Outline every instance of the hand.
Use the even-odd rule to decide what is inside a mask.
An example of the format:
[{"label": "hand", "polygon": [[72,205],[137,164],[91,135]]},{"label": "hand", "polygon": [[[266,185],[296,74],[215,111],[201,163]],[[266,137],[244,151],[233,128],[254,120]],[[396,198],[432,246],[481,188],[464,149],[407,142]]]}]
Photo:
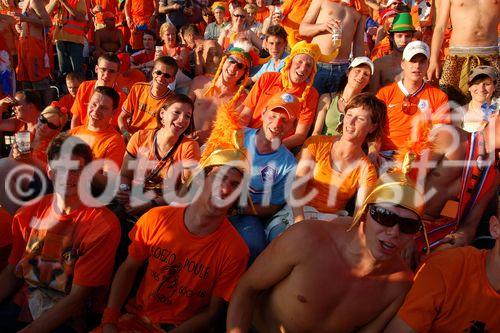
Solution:
[{"label": "hand", "polygon": [[418,254],[416,243],[414,239],[412,239],[401,251],[401,257],[406,264],[407,264],[409,268],[414,269],[418,266],[419,262],[419,252]]},{"label": "hand", "polygon": [[130,191],[125,191],[119,190],[116,195],[115,198],[120,204],[125,205],[129,203],[130,199]]},{"label": "hand", "polygon": [[323,23],[322,24],[322,30],[325,32],[333,33],[333,30],[336,29],[340,28],[340,21],[331,18],[327,21]]},{"label": "hand", "polygon": [[459,247],[463,247],[468,245],[471,243],[472,239],[473,238],[468,235],[468,233],[462,230],[457,230],[457,231],[444,237],[441,241],[439,246],[438,246],[436,250],[443,250],[451,248]]},{"label": "hand", "polygon": [[13,97],[8,96],[0,100],[0,113],[6,112],[8,109],[8,107],[13,105],[17,104],[17,101],[12,98]]},{"label": "hand", "polygon": [[279,25],[281,23],[282,19],[282,15],[283,14],[274,12],[272,15],[271,20],[272,25]]},{"label": "hand", "polygon": [[435,79],[439,79],[441,74],[441,70],[439,64],[435,61],[431,60],[429,66],[427,73],[427,77],[429,81],[433,81]]},{"label": "hand", "polygon": [[204,47],[202,42],[198,42],[200,43],[196,43],[195,49],[196,55],[197,53],[200,57],[201,56],[203,55],[203,51]]},{"label": "hand", "polygon": [[180,4],[176,3],[172,5],[172,8],[175,10],[180,10],[182,7]]},{"label": "hand", "polygon": [[105,333],[117,333],[118,331],[117,326],[114,324],[104,324],[102,327],[102,332]]},{"label": "hand", "polygon": [[14,142],[12,145],[11,150],[12,148],[12,158],[18,161],[25,162],[27,162],[31,157],[31,151],[30,151],[27,153],[21,153],[18,147],[17,143]]}]

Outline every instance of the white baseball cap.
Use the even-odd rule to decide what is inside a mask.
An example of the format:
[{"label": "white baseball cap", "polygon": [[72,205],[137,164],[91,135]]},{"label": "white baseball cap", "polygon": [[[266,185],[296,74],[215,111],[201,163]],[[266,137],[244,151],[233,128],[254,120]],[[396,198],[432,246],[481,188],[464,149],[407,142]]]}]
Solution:
[{"label": "white baseball cap", "polygon": [[353,59],[349,66],[349,68],[354,68],[360,66],[360,65],[365,64],[369,66],[371,71],[371,75],[373,75],[374,71],[374,65],[372,61],[367,57],[365,56],[360,56],[362,57],[357,57]]},{"label": "white baseball cap", "polygon": [[406,1],[402,0],[388,0],[385,6],[388,7],[393,4],[396,3],[402,3],[406,5]]},{"label": "white baseball cap", "polygon": [[415,55],[419,54],[423,54],[428,60],[430,56],[430,51],[429,47],[425,42],[419,41],[413,41],[408,44],[404,49],[402,59],[406,61],[410,61]]}]

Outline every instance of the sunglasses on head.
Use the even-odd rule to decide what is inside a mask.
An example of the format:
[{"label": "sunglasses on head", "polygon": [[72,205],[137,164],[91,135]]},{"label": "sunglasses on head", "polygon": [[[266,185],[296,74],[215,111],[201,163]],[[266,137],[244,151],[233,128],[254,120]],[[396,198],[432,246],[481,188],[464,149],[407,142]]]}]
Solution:
[{"label": "sunglasses on head", "polygon": [[372,219],[381,225],[388,227],[392,227],[398,224],[401,232],[405,234],[415,234],[419,232],[422,228],[422,224],[419,219],[407,218],[402,217],[391,211],[382,207],[375,205],[371,205],[369,208],[369,213]]},{"label": "sunglasses on head", "polygon": [[231,57],[228,57],[227,60],[230,64],[235,65],[236,65],[236,67],[240,70],[244,69],[245,67],[246,66],[242,63],[238,62],[235,58]]},{"label": "sunglasses on head", "polygon": [[167,79],[171,78],[173,76],[169,73],[163,72],[160,70],[157,70],[153,71],[153,73],[159,76],[162,76],[166,78]]},{"label": "sunglasses on head", "polygon": [[60,128],[60,126],[54,124],[49,122],[45,116],[41,114],[38,120],[39,120],[41,124],[45,124],[46,125],[51,129],[55,130]]}]

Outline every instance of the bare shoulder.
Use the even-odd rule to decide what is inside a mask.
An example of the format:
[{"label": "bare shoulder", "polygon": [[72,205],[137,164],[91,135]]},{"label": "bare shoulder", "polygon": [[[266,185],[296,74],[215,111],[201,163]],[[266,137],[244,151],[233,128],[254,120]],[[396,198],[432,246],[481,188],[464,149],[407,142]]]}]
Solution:
[{"label": "bare shoulder", "polygon": [[319,247],[327,246],[329,249],[333,243],[340,246],[346,242],[351,235],[348,231],[351,224],[352,218],[350,217],[340,217],[332,221],[312,220],[306,220],[296,224],[289,229],[296,228],[295,234],[296,237],[300,237],[303,243],[309,245],[316,253]]},{"label": "bare shoulder", "polygon": [[191,85],[193,91],[203,89],[207,87],[210,82],[210,80],[207,76],[203,75],[198,75],[192,80]]},{"label": "bare shoulder", "polygon": [[306,220],[295,224],[288,229],[283,235],[283,241],[290,242],[290,244],[298,244],[295,242],[300,242],[300,248],[305,254],[310,251],[317,253],[319,248],[330,247],[332,242],[334,242],[338,234],[345,233],[347,229],[345,224],[336,223],[316,220]]}]

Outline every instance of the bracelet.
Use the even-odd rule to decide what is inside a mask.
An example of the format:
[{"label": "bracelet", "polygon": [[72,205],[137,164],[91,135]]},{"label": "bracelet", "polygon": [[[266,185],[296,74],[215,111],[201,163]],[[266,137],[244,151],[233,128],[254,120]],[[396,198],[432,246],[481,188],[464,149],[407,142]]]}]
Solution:
[{"label": "bracelet", "polygon": [[101,323],[102,325],[107,324],[117,324],[120,316],[120,310],[118,309],[107,307],[104,310]]},{"label": "bracelet", "polygon": [[125,131],[122,131],[122,135],[128,136],[129,138],[130,134],[127,130],[123,130]]}]

